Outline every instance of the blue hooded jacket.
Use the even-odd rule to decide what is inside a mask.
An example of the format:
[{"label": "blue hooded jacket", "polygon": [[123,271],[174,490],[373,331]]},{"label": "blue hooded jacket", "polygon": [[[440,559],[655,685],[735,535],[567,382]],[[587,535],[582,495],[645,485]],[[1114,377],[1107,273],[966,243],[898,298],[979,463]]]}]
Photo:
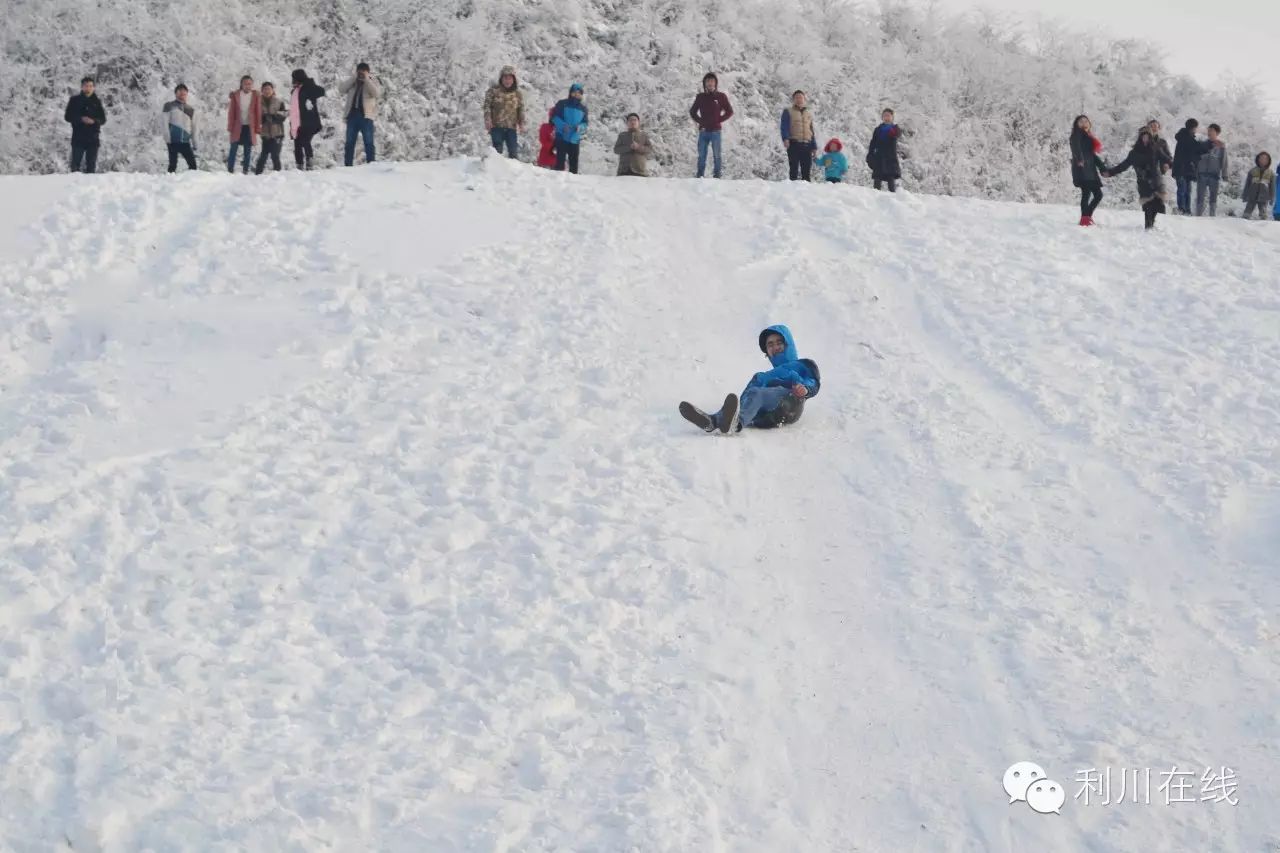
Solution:
[{"label": "blue hooded jacket", "polygon": [[760,349],[765,352],[765,338],[772,333],[780,334],[786,345],[783,351],[769,358],[773,366],[771,370],[755,374],[745,388],[778,386],[791,387],[797,384],[803,384],[807,390],[807,397],[815,396],[820,388],[820,380],[816,365],[809,359],[800,360],[792,334],[786,325],[778,324],[764,329],[759,336]]},{"label": "blue hooded jacket", "polygon": [[807,389],[806,397],[787,396],[773,409],[759,412],[748,426],[756,428],[767,429],[795,423],[802,415],[806,401],[816,395],[820,389],[820,375],[817,364],[810,359],[799,358],[791,332],[786,325],[774,325],[763,330],[759,336],[759,344],[762,351],[767,353],[765,340],[772,332],[782,336],[786,347],[783,351],[769,358],[773,366],[771,370],[756,374],[748,384],[744,392],[753,388],[774,387],[792,388],[798,383]]},{"label": "blue hooded jacket", "polygon": [[553,110],[551,119],[556,129],[557,138],[571,144],[579,143],[588,124],[588,113],[587,106],[578,99],[567,97],[556,104]]}]

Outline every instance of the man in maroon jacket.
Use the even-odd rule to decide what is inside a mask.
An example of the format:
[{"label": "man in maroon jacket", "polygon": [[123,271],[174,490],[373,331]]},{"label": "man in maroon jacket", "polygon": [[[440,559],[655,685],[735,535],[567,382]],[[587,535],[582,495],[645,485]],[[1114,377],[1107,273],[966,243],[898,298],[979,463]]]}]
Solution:
[{"label": "man in maroon jacket", "polygon": [[728,120],[734,113],[727,96],[718,90],[718,77],[709,71],[703,78],[703,91],[696,96],[689,114],[699,128],[697,178],[704,178],[708,146],[713,152],[713,178],[720,178],[722,173],[721,144],[721,130],[723,122]]}]

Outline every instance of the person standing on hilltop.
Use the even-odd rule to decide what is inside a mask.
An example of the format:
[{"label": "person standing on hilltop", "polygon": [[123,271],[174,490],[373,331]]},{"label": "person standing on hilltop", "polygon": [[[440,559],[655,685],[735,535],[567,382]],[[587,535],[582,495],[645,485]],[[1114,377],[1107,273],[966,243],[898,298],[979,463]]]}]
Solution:
[{"label": "person standing on hilltop", "polygon": [[812,114],[807,105],[807,96],[803,91],[798,90],[793,93],[791,106],[781,112],[780,131],[784,147],[787,152],[789,168],[789,180],[794,181],[799,180],[810,181],[811,167],[817,144]]},{"label": "person standing on hilltop", "polygon": [[621,176],[631,176],[648,177],[647,159],[651,151],[651,143],[648,135],[641,127],[640,115],[632,113],[627,116],[627,129],[620,133],[615,142],[614,151],[619,157],[616,175]]},{"label": "person standing on hilltop", "polygon": [[1087,115],[1080,115],[1075,119],[1069,140],[1072,161],[1071,168],[1074,186],[1081,190],[1081,216],[1079,224],[1083,226],[1090,226],[1094,224],[1092,216],[1103,196],[1100,172],[1107,167],[1101,156],[1102,144],[1092,133],[1091,121]]},{"label": "person standing on hilltop", "polygon": [[1188,117],[1183,128],[1176,133],[1172,172],[1176,185],[1176,209],[1183,215],[1191,215],[1191,183],[1197,182],[1198,176],[1197,162],[1201,155],[1207,152],[1210,145],[1197,139],[1196,132],[1199,126],[1198,119]]},{"label": "person standing on hilltop", "polygon": [[318,99],[325,97],[325,89],[317,84],[303,69],[295,69],[291,75],[292,87],[288,112],[290,127],[290,135],[294,140],[295,161],[298,169],[312,170],[313,166],[312,138],[323,129],[318,107]]},{"label": "person standing on hilltop", "polygon": [[357,137],[362,139],[366,164],[375,162],[376,157],[375,136],[375,123],[381,90],[379,82],[372,74],[369,64],[362,61],[356,65],[355,75],[339,84],[339,92],[346,97],[345,112],[346,129],[344,151],[344,166],[353,167]]},{"label": "person standing on hilltop", "polygon": [[281,171],[281,151],[284,134],[284,124],[287,117],[287,108],[283,99],[276,95],[274,85],[269,82],[263,82],[260,88],[262,108],[262,123],[261,148],[254,170],[256,175],[262,174],[269,158],[274,171]]},{"label": "person standing on hilltop", "polygon": [[505,144],[510,159],[517,159],[518,135],[524,131],[525,121],[523,95],[519,88],[515,67],[508,65],[501,69],[498,82],[486,92],[483,105],[485,128],[489,132],[494,150],[501,154]]},{"label": "person standing on hilltop", "polygon": [[901,172],[897,147],[901,129],[895,124],[894,110],[887,108],[882,111],[881,122],[873,131],[866,158],[866,162],[872,172],[874,190],[880,190],[885,183],[890,193],[896,192],[896,182],[901,176]]},{"label": "person standing on hilltop", "polygon": [[246,75],[241,78],[239,89],[233,91],[229,97],[227,117],[227,126],[230,139],[230,147],[227,160],[227,172],[234,173],[238,147],[243,149],[243,173],[247,175],[249,171],[252,149],[256,146],[261,127],[261,106],[259,93],[253,87],[253,77]]},{"label": "person standing on hilltop", "polygon": [[180,82],[174,89],[175,99],[164,104],[162,111],[164,118],[164,136],[168,153],[168,173],[176,172],[179,155],[185,160],[189,171],[198,169],[195,156],[196,140],[196,121],[194,108],[188,103],[188,87]]},{"label": "person standing on hilltop", "polygon": [[1215,123],[1208,126],[1208,147],[1196,162],[1197,178],[1197,186],[1195,216],[1204,216],[1207,198],[1210,218],[1216,216],[1216,205],[1221,181],[1226,174],[1229,166],[1228,153],[1224,142],[1220,139],[1221,127]]},{"label": "person standing on hilltop", "polygon": [[727,95],[719,90],[717,74],[709,72],[703,77],[703,91],[697,95],[689,112],[690,116],[699,128],[698,143],[698,163],[696,177],[701,178],[705,176],[707,154],[709,147],[713,157],[713,178],[722,178],[722,167],[721,144],[723,123],[733,116],[733,110]]},{"label": "person standing on hilltop", "polygon": [[100,142],[100,128],[106,121],[105,109],[95,92],[95,79],[86,76],[82,79],[80,93],[70,98],[64,113],[64,118],[72,127],[70,170],[80,173],[82,161],[86,173],[95,173]]},{"label": "person standing on hilltop", "polygon": [[580,83],[573,83],[570,88],[568,97],[557,103],[552,112],[552,122],[556,129],[556,171],[564,171],[567,163],[569,173],[578,174],[580,143],[589,121],[587,106],[583,103],[584,89]]}]

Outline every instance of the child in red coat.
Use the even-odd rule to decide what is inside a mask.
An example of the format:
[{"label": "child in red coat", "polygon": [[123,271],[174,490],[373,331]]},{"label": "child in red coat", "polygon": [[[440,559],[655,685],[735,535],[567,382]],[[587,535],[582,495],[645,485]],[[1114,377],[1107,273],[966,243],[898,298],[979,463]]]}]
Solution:
[{"label": "child in red coat", "polygon": [[537,165],[544,168],[552,169],[556,167],[555,138],[555,128],[550,119],[554,109],[548,112],[548,121],[541,125],[539,129],[539,138],[541,146],[537,161]]}]

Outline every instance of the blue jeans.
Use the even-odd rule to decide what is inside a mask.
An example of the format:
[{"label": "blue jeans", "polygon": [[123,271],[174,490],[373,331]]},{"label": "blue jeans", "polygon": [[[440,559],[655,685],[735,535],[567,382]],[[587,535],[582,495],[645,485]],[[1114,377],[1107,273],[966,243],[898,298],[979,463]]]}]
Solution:
[{"label": "blue jeans", "polygon": [[491,142],[496,152],[501,153],[505,144],[510,159],[517,159],[518,138],[517,130],[513,128],[499,128],[495,127],[490,130]]},{"label": "blue jeans", "polygon": [[1191,208],[1191,186],[1194,182],[1193,179],[1185,177],[1179,177],[1175,179],[1176,187],[1176,205],[1178,210],[1185,212],[1189,212]]},{"label": "blue jeans", "polygon": [[722,173],[721,142],[721,131],[712,131],[700,130],[698,137],[698,159],[697,178],[704,178],[708,147],[712,149],[713,159],[713,178],[720,178]]},{"label": "blue jeans", "polygon": [[347,118],[344,154],[344,166],[353,166],[357,135],[362,137],[366,163],[375,163],[374,120],[360,116],[354,115]]},{"label": "blue jeans", "polygon": [[237,147],[243,147],[243,170],[247,173],[249,169],[252,147],[252,135],[250,127],[242,124],[239,140],[231,143],[227,161],[227,168],[229,172],[234,172],[237,152]]},{"label": "blue jeans", "polygon": [[[742,427],[749,427],[754,420],[760,413],[771,411],[777,408],[786,397],[790,396],[791,390],[786,387],[775,386],[762,388],[756,387],[746,389],[740,397],[738,417]],[[719,425],[720,411],[711,417]]]}]

